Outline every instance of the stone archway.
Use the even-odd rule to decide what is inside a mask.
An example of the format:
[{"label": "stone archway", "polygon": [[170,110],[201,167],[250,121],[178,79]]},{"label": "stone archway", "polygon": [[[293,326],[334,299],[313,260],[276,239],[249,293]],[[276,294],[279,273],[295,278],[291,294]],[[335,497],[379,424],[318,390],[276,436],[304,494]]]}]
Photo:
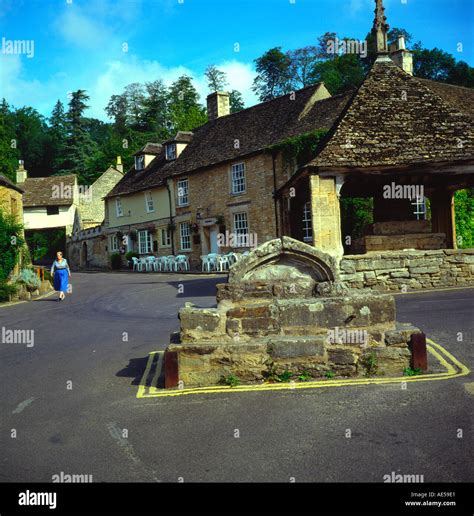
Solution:
[{"label": "stone archway", "polygon": [[230,268],[229,284],[261,282],[269,283],[299,281],[316,283],[336,281],[338,276],[337,262],[334,257],[298,240],[286,236],[266,242],[261,245],[242,258]]}]

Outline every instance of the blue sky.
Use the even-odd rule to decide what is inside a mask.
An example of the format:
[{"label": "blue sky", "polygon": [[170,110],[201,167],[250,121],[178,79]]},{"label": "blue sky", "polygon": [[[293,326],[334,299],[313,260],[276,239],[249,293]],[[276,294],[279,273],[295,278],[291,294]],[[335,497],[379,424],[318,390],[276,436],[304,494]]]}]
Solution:
[{"label": "blue sky", "polygon": [[[110,96],[121,92],[126,84],[162,79],[168,84],[185,72],[192,76],[203,100],[208,91],[203,74],[207,65],[214,64],[227,72],[230,87],[242,91],[247,107],[257,101],[250,88],[255,74],[253,60],[271,47],[282,46],[284,50],[315,44],[317,37],[327,31],[334,31],[342,36],[363,39],[372,26],[374,0],[15,0],[0,0],[0,95],[17,107],[29,104],[48,117],[57,98],[67,103],[69,90],[86,89],[91,97],[88,115],[106,120],[104,109]],[[474,66],[474,0],[405,0],[384,0],[389,25],[407,29],[428,48],[439,47]],[[1,39],[34,41],[34,56],[1,54]],[[457,51],[457,44],[462,43],[463,53]]]}]

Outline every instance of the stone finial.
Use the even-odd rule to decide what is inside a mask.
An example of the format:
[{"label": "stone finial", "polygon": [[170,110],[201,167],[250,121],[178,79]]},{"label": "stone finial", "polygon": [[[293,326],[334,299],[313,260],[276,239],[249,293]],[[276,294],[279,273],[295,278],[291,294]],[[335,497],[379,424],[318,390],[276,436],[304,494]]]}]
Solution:
[{"label": "stone finial", "polygon": [[387,38],[389,29],[389,26],[386,22],[385,9],[383,5],[383,0],[376,0],[375,16],[373,25],[372,32],[375,38],[375,49],[377,54],[388,54],[388,42]]}]

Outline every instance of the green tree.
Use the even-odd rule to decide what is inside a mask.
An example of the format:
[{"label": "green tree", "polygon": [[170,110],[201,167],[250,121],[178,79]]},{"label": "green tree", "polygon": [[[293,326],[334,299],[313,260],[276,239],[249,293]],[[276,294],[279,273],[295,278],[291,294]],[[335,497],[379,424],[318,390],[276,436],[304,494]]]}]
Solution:
[{"label": "green tree", "polygon": [[114,128],[117,133],[121,135],[125,134],[127,130],[127,119],[128,107],[127,98],[125,94],[119,95],[112,95],[105,109],[107,116],[114,121]]},{"label": "green tree", "polygon": [[459,248],[470,248],[474,247],[474,188],[460,190],[455,192],[455,211],[456,233]]},{"label": "green tree", "polygon": [[233,90],[229,92],[230,108],[230,113],[235,113],[244,109],[245,109],[245,106],[242,94],[237,90]]},{"label": "green tree", "polygon": [[5,176],[14,181],[19,158],[19,152],[17,148],[17,143],[15,129],[14,116],[8,104],[4,98],[0,105],[0,174]]},{"label": "green tree", "polygon": [[203,124],[207,121],[205,110],[199,103],[199,94],[192,83],[192,79],[188,75],[183,75],[173,82],[169,89],[168,100],[169,112],[170,116],[169,121],[169,128],[173,134],[178,130],[185,131],[190,131]]},{"label": "green tree", "polygon": [[87,127],[88,123],[90,128],[90,124],[83,115],[88,106],[86,102],[90,99],[85,90],[78,90],[72,93],[67,114],[67,139],[65,147],[65,153],[59,174],[76,174],[80,183],[85,184],[90,184],[98,173],[90,168],[90,163],[97,151],[97,145],[92,139]]},{"label": "green tree", "polygon": [[13,215],[7,215],[0,209],[0,281],[6,280],[18,262],[21,250],[25,242],[23,236],[23,227]]},{"label": "green tree", "polygon": [[324,82],[326,87],[333,95],[354,87],[358,87],[363,81],[365,76],[363,64],[358,55],[354,54],[344,54],[324,61],[318,62],[313,69],[311,76],[315,82]]},{"label": "green tree", "polygon": [[142,102],[143,109],[142,120],[145,131],[153,131],[159,139],[165,139],[169,136],[169,132],[167,129],[167,121],[169,116],[168,109],[168,93],[163,81],[159,80],[145,83],[146,94]]},{"label": "green tree", "polygon": [[435,48],[431,50],[425,49],[415,49],[414,54],[414,75],[418,77],[444,82],[448,82],[449,77],[451,76],[456,64],[454,57],[446,52],[439,49]]},{"label": "green tree", "polygon": [[267,51],[260,57],[255,59],[257,75],[254,80],[252,89],[258,96],[260,101],[267,101],[290,92],[292,90],[291,63],[289,57],[281,51],[281,47],[276,47]]},{"label": "green tree", "polygon": [[297,88],[297,89],[305,87],[313,83],[312,71],[320,58],[319,57],[318,47],[312,46],[308,46],[287,52],[287,56],[290,62],[289,71],[291,78],[293,87]]},{"label": "green tree", "polygon": [[223,91],[228,84],[225,72],[221,71],[215,65],[211,65],[206,68],[205,75],[208,81],[208,87],[211,92]]},{"label": "green tree", "polygon": [[51,173],[54,174],[59,171],[63,158],[67,136],[67,121],[66,116],[62,102],[58,100],[53,109],[49,121],[50,156],[50,163]]}]

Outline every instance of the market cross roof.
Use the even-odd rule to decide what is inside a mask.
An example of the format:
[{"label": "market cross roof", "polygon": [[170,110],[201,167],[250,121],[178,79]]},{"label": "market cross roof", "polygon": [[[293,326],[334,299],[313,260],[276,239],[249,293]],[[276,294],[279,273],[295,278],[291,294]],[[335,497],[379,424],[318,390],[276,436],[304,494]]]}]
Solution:
[{"label": "market cross roof", "polygon": [[309,165],[317,167],[366,167],[404,165],[433,162],[450,162],[474,159],[474,134],[473,129],[474,93],[467,89],[421,80],[406,73],[388,58],[379,58],[374,64],[363,83],[347,107],[341,118],[324,139],[321,149]]}]

